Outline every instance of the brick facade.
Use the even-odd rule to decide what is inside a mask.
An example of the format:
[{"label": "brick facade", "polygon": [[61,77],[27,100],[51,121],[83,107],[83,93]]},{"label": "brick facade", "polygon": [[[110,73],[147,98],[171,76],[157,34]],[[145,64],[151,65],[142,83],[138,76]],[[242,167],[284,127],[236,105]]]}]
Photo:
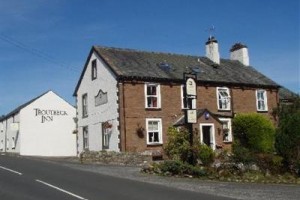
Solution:
[{"label": "brick facade", "polygon": [[[145,108],[145,93],[144,82],[123,82],[119,87],[120,95],[124,95],[120,100],[120,121],[121,141],[121,151],[139,152],[155,150],[161,151],[167,140],[167,133],[168,127],[172,126],[184,113],[181,107],[181,84],[160,83],[161,99],[161,109],[149,109]],[[217,94],[216,90],[217,86],[209,85],[197,85],[197,109],[206,109],[217,115],[230,118],[239,113],[257,112],[256,105],[256,90],[259,88],[248,88],[230,87],[231,101],[231,111],[219,111],[217,104]],[[137,131],[138,127],[146,128],[146,118],[162,118],[163,145],[147,145],[145,132],[143,137],[138,136]],[[223,142],[222,125],[220,122],[213,118],[205,119],[203,115],[198,118],[198,122],[194,126],[194,130],[196,127],[199,131],[199,123],[210,123],[214,124],[215,134],[215,143],[217,147],[222,148],[230,149],[231,145],[231,142]],[[273,108],[277,107],[278,99],[278,90],[265,89],[267,93],[268,112],[260,112],[260,113],[267,116],[276,123],[271,114]]]}]

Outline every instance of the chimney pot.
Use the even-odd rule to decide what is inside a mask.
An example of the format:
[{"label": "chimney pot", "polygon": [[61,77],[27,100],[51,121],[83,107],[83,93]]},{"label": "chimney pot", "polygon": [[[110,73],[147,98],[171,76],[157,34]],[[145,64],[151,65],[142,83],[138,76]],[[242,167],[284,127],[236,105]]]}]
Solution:
[{"label": "chimney pot", "polygon": [[207,42],[206,43],[206,57],[207,57],[215,63],[220,64],[220,56],[218,48],[218,41],[214,38],[216,37],[209,37]]},{"label": "chimney pot", "polygon": [[241,43],[237,43],[233,45],[230,50],[230,59],[232,60],[236,60],[240,61],[243,65],[248,66],[249,66],[249,57],[248,50],[247,46]]}]

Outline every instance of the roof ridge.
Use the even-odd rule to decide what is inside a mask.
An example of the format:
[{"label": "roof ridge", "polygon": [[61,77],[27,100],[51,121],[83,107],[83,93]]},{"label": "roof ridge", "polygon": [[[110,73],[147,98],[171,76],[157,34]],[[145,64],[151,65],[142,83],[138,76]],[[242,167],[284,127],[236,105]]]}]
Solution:
[{"label": "roof ridge", "polygon": [[129,48],[115,47],[104,46],[98,45],[96,45],[92,46],[96,48],[109,49],[121,51],[136,52],[143,53],[160,54],[170,55],[181,56],[190,57],[203,58],[207,58],[204,56],[192,55],[181,53],[165,52],[161,51],[157,51],[145,50]]}]

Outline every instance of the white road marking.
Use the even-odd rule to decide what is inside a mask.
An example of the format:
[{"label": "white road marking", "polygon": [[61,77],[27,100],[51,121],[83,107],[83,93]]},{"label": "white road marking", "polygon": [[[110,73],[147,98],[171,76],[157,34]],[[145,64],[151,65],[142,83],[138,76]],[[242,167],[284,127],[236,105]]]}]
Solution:
[{"label": "white road marking", "polygon": [[1,166],[0,167],[0,168],[13,173],[20,175],[21,175],[23,174],[19,172],[5,167]]},{"label": "white road marking", "polygon": [[41,183],[45,185],[60,191],[75,197],[82,200],[87,200],[89,199],[85,199],[85,198],[70,192],[55,186],[43,181],[36,179],[36,181]]}]

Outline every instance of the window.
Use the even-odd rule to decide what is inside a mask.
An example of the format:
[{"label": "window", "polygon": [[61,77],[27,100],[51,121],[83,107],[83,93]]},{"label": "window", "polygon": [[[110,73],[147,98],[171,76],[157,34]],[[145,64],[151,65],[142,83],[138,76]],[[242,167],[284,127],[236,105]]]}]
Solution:
[{"label": "window", "polygon": [[226,142],[232,142],[232,134],[231,123],[231,119],[225,118],[219,118],[219,120],[223,122],[222,128],[223,130],[222,129],[223,135],[223,141]]},{"label": "window", "polygon": [[146,108],[160,108],[160,85],[158,84],[149,83],[145,84],[145,94],[146,100],[145,98],[146,104]]},{"label": "window", "polygon": [[267,97],[266,90],[257,90],[256,93],[256,99],[257,111],[266,111],[268,110],[267,103]]},{"label": "window", "polygon": [[[185,91],[184,93],[185,88],[184,85],[181,85],[181,108],[184,109],[188,109],[188,106],[187,101],[185,97]],[[189,109],[196,109],[196,99],[192,99],[192,108]]]},{"label": "window", "polygon": [[95,58],[92,62],[92,80],[98,79],[97,78],[97,61]]},{"label": "window", "polygon": [[112,129],[112,125],[110,123],[106,122],[102,123],[102,149],[109,149],[110,137],[111,137]]},{"label": "window", "polygon": [[88,107],[87,94],[83,94],[82,97],[82,115],[83,117],[87,117],[88,115]]},{"label": "window", "polygon": [[147,138],[147,144],[149,145],[162,144],[162,124],[161,119],[157,119],[153,118],[155,119],[146,119]]},{"label": "window", "polygon": [[217,99],[218,109],[221,110],[230,110],[231,108],[230,97],[230,93],[228,88],[224,87],[217,87]]},{"label": "window", "polygon": [[84,126],[86,127],[83,127],[83,147],[84,151],[85,149],[89,149],[89,137],[88,130],[88,126]]}]

